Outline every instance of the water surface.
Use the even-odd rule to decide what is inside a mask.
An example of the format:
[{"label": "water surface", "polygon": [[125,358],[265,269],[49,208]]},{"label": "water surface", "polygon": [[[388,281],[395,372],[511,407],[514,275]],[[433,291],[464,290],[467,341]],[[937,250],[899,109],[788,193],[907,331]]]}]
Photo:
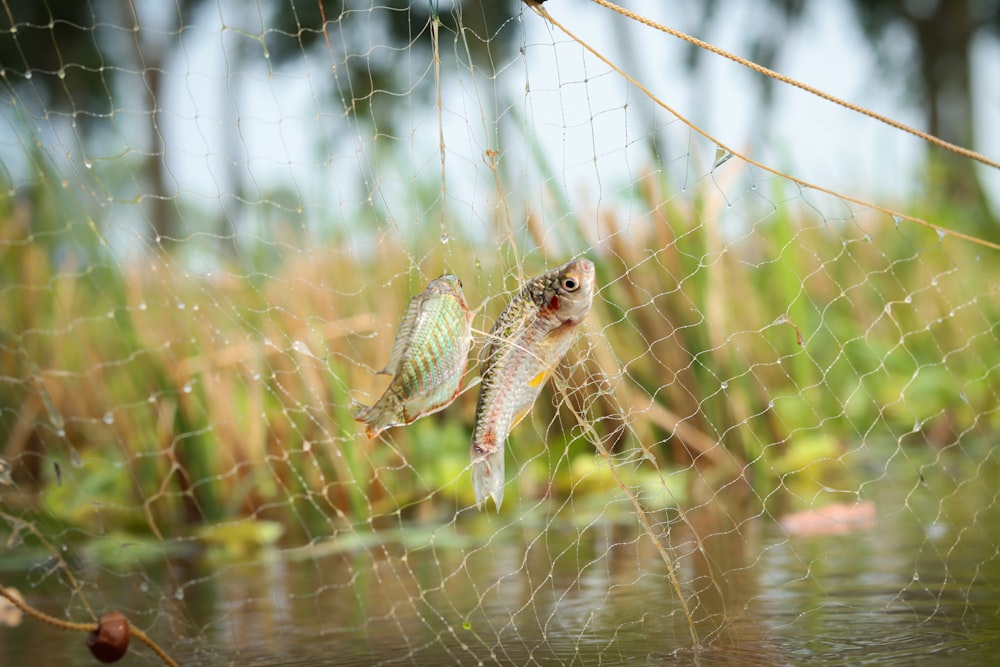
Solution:
[{"label": "water surface", "polygon": [[[119,565],[80,566],[89,592],[114,601],[184,665],[557,664],[723,665],[993,664],[1000,649],[1000,507],[995,490],[996,468],[990,454],[976,465],[905,463],[862,484],[863,501],[874,506],[873,520],[832,533],[788,534],[775,518],[782,510],[757,503],[748,489],[720,491],[682,517],[674,510],[647,513],[648,532],[625,498],[609,499],[603,504],[533,503],[499,515],[464,509],[449,521],[400,521],[392,530],[365,533],[361,529],[235,560],[207,562],[204,557],[176,557],[130,570]],[[26,620],[19,628],[0,630],[2,664],[64,665],[90,663],[81,637]],[[33,570],[6,574],[38,607],[65,616],[65,589]],[[141,649],[130,664],[158,664],[148,652]],[[688,609],[680,604],[672,579],[681,587]]]}]

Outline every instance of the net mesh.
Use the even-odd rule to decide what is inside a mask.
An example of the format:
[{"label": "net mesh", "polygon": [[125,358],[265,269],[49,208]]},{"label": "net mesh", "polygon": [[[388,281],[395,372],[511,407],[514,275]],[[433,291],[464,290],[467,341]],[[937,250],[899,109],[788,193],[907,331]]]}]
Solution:
[{"label": "net mesh", "polygon": [[[722,148],[637,91],[615,71],[515,3],[281,3],[195,2],[117,4],[5,2],[0,48],[3,109],[0,135],[0,583],[53,617],[86,622],[118,609],[181,664],[515,663],[709,664],[863,660],[870,656],[991,655],[1000,607],[1000,504],[997,491],[1000,376],[997,256],[992,249],[767,172]],[[524,280],[580,254],[595,261],[598,291],[577,343],[508,443],[506,499],[500,511],[476,509],[468,463],[476,387],[443,411],[370,441],[351,416],[351,401],[370,402],[386,388],[383,368],[408,299],[445,270],[457,274],[474,309],[475,349]],[[0,654],[15,662],[44,645],[43,665],[87,658],[83,640],[27,619],[0,632]],[[148,648],[132,645],[138,661],[159,662]]]}]

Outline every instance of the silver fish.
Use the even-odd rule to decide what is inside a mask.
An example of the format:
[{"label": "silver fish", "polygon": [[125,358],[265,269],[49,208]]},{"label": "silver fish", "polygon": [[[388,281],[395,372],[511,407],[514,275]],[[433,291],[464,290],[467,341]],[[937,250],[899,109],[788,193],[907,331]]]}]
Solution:
[{"label": "silver fish", "polygon": [[389,427],[411,423],[419,418],[441,410],[453,401],[459,393],[472,339],[471,328],[472,314],[465,300],[459,279],[450,273],[429,282],[425,290],[412,299],[400,324],[387,365],[380,373],[394,376],[388,387],[376,403],[370,407],[355,403],[353,413],[354,419],[366,423],[366,433],[370,439]]},{"label": "silver fish", "polygon": [[504,472],[504,445],[510,430],[527,415],[546,381],[574,342],[578,326],[590,310],[595,290],[595,267],[589,260],[580,257],[529,281],[512,300],[498,318],[490,333],[484,355],[481,387],[478,399],[471,450],[473,485],[478,507],[491,495],[498,510],[503,500]]}]

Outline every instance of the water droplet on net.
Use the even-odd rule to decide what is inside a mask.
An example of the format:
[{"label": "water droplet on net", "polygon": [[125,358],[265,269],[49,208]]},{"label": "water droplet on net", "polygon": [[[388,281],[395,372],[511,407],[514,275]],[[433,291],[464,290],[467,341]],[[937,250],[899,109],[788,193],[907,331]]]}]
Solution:
[{"label": "water droplet on net", "polygon": [[138,304],[139,310],[144,311],[147,309],[147,304],[143,301]]},{"label": "water droplet on net", "polygon": [[313,354],[306,343],[300,340],[297,340],[293,342],[292,348],[297,352],[311,357],[316,358],[316,355]]},{"label": "water droplet on net", "polygon": [[449,236],[446,230],[442,229],[440,236],[440,242],[443,244],[447,244],[449,241]]},{"label": "water droplet on net", "polygon": [[936,229],[939,240],[939,242],[944,240],[944,239],[947,235],[948,231],[938,228],[940,229]]},{"label": "water droplet on net", "polygon": [[184,600],[185,595],[183,589],[178,589],[174,594],[174,598],[177,600]]},{"label": "water droplet on net", "polygon": [[915,583],[916,582],[920,580],[920,576],[918,572],[914,572],[913,575],[912,579]]},{"label": "water droplet on net", "polygon": [[723,381],[721,384],[721,387],[723,390],[728,389],[728,385],[729,386],[727,381]]},{"label": "water droplet on net", "polygon": [[894,215],[893,218],[895,225],[897,229],[903,220],[903,218],[902,217],[898,215]]},{"label": "water droplet on net", "polygon": [[14,530],[11,533],[6,543],[6,547],[9,549],[13,549],[23,544],[22,532],[23,528],[23,524],[18,524]]},{"label": "water droplet on net", "polygon": [[113,424],[115,420],[113,413],[109,411],[104,415],[102,420],[104,424],[109,425]]},{"label": "water droplet on net", "polygon": [[182,389],[183,393],[188,394],[192,393],[192,384],[189,382],[184,385]]},{"label": "water droplet on net", "polygon": [[733,153],[720,146],[717,146],[713,165],[713,169],[718,168],[733,157]]}]

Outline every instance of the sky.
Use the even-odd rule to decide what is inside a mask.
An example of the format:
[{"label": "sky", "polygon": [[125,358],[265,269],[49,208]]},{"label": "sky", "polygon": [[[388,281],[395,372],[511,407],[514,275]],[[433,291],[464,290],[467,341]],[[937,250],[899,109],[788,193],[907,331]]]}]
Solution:
[{"label": "sky", "polygon": [[[630,28],[637,52],[630,61],[621,56],[610,23],[628,22],[592,4],[572,12],[553,2],[549,10],[563,23],[617,62],[631,62],[632,75],[690,120],[726,144],[799,178],[862,196],[901,198],[912,195],[919,180],[918,166],[924,150],[923,141],[782,83],[776,86],[774,104],[765,111],[759,105],[759,75],[713,54],[705,54],[695,77],[684,68],[685,46],[680,40],[641,26]],[[809,3],[808,15],[798,28],[788,33],[785,50],[776,67],[781,73],[910,125],[920,128],[923,116],[907,102],[906,85],[879,72],[874,57],[844,3]],[[994,42],[981,41],[974,56],[980,152],[1000,158],[1000,90],[994,84],[1000,74],[1000,47]],[[759,1],[724,4],[726,13],[717,20],[713,33],[699,37],[737,54],[747,51],[742,29],[762,17]],[[630,4],[654,20],[682,30],[695,29],[690,2]],[[527,20],[529,34],[540,42],[561,37],[537,21]],[[560,65],[574,63],[568,56]]]},{"label": "sky", "polygon": [[[302,211],[311,224],[322,218],[334,226],[375,209],[402,229],[430,215],[443,172],[452,223],[473,234],[489,228],[491,213],[500,203],[487,153],[496,150],[509,200],[530,210],[553,211],[551,185],[555,183],[574,208],[622,197],[650,169],[649,143],[655,132],[664,164],[708,172],[711,159],[685,146],[686,129],[598,60],[527,8],[514,21],[522,49],[493,76],[479,69],[443,69],[441,94],[442,112],[400,96],[400,129],[392,140],[349,122],[335,103],[338,83],[331,77],[329,53],[310,54],[278,70],[273,67],[251,34],[261,17],[236,0],[219,0],[180,35],[184,46],[166,66],[166,94],[156,103],[166,142],[168,174],[184,208],[226,217],[246,233]],[[757,74],[708,53],[693,76],[684,66],[688,47],[677,39],[628,20],[584,0],[554,0],[545,5],[552,15],[679,112],[723,143],[801,179],[851,195],[895,205],[918,193],[922,141],[798,90],[778,84],[772,107],[761,107]],[[903,83],[882,75],[844,3],[810,3],[809,14],[788,37],[776,70],[911,125],[920,126],[921,117],[907,102]],[[69,128],[35,119],[44,148],[83,178],[95,177],[112,204],[107,217],[118,218],[125,236],[133,233],[134,201],[145,193],[142,176],[120,177],[148,152],[146,112],[126,88],[114,123],[120,135],[98,146],[83,147]],[[975,54],[979,151],[1000,158],[1000,46],[983,41]],[[757,0],[727,4],[711,34],[697,36],[737,53],[746,49],[742,30],[767,18]],[[682,30],[694,30],[694,0],[634,4],[651,18]],[[434,70],[401,45],[386,50],[418,87],[432,84]],[[0,129],[0,147],[7,153],[19,143],[8,127]],[[987,189],[1000,193],[998,174],[984,170]],[[165,19],[140,6],[140,15],[154,24]],[[453,52],[462,47],[443,36],[442,51]],[[446,146],[442,173],[440,136]],[[16,173],[13,159],[4,165]]]}]

